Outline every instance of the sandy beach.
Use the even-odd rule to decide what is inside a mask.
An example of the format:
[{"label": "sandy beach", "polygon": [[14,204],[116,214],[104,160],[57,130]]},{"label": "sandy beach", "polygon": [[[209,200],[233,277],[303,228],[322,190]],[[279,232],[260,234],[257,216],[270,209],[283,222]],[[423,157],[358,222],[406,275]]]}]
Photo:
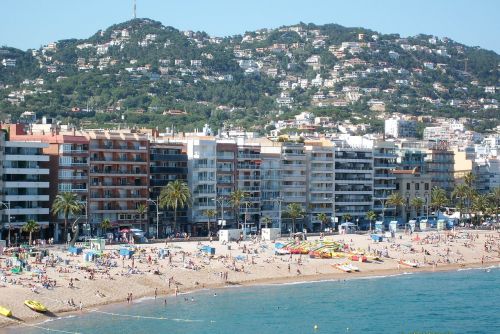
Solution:
[{"label": "sandy beach", "polygon": [[[496,231],[429,232],[409,234],[399,233],[391,241],[375,242],[367,235],[341,235],[325,236],[322,241],[337,241],[346,245],[346,252],[362,251],[366,254],[383,254],[379,261],[353,262],[344,258],[323,259],[311,258],[307,255],[276,255],[273,243],[256,240],[223,244],[217,241],[200,243],[191,241],[181,242],[155,243],[136,245],[137,249],[132,258],[125,259],[119,255],[120,245],[107,245],[103,256],[92,262],[85,261],[82,255],[71,255],[61,247],[48,247],[50,256],[42,261],[31,256],[28,260],[32,270],[18,275],[10,274],[8,266],[10,257],[6,255],[0,256],[0,305],[12,310],[13,318],[0,317],[0,327],[14,325],[23,322],[43,321],[48,317],[57,317],[67,312],[86,312],[104,304],[134,302],[139,298],[147,296],[162,298],[203,288],[215,288],[231,285],[275,284],[288,282],[345,279],[367,276],[385,276],[408,272],[454,270],[462,268],[497,266],[500,262],[500,233]],[[50,310],[46,314],[37,313],[24,306],[22,301],[31,299],[39,301]],[[359,268],[359,272],[345,273],[334,266],[346,262],[351,262]],[[215,256],[210,256],[198,249],[203,245],[209,245],[215,248]],[[170,255],[160,256],[159,249],[168,249]],[[312,237],[307,241],[317,241],[320,237]],[[278,241],[283,243],[290,242],[284,238]],[[407,263],[418,265],[413,267]],[[131,301],[127,300],[131,293]]]}]

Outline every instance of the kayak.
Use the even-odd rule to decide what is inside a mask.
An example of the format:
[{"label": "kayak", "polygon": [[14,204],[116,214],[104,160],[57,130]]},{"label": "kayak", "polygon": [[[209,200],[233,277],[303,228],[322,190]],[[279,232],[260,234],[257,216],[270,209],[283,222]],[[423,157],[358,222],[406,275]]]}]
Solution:
[{"label": "kayak", "polygon": [[37,301],[31,300],[26,300],[24,303],[26,306],[33,310],[37,312],[46,312],[47,310],[47,309],[44,305]]},{"label": "kayak", "polygon": [[12,315],[12,314],[11,310],[4,307],[0,306],[0,315],[2,315],[6,317],[11,317]]}]

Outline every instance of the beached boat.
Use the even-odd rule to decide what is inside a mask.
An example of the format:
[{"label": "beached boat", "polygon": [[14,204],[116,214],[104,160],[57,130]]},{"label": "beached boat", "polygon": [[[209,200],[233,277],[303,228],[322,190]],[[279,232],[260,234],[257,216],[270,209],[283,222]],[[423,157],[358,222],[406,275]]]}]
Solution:
[{"label": "beached boat", "polygon": [[355,261],[363,262],[367,262],[368,258],[366,256],[362,255],[351,255],[350,258],[350,260]]},{"label": "beached boat", "polygon": [[37,301],[31,300],[25,300],[24,305],[37,312],[46,312],[47,310],[47,308],[41,303]]},{"label": "beached boat", "polygon": [[350,271],[359,271],[359,267],[355,266],[352,264],[347,264],[343,265],[350,269]]},{"label": "beached boat", "polygon": [[12,314],[11,310],[4,307],[0,306],[0,315],[2,315],[6,317],[11,317],[12,315]]},{"label": "beached boat", "polygon": [[275,254],[278,255],[285,255],[290,254],[290,251],[289,250],[284,248],[279,248],[281,249],[275,249]]},{"label": "beached boat", "polygon": [[399,264],[415,268],[418,267],[418,263],[414,261],[405,260],[401,260],[400,259]]},{"label": "beached boat", "polygon": [[344,264],[337,264],[332,266],[334,266],[334,268],[335,268],[345,272],[350,273],[352,270],[348,265]]}]

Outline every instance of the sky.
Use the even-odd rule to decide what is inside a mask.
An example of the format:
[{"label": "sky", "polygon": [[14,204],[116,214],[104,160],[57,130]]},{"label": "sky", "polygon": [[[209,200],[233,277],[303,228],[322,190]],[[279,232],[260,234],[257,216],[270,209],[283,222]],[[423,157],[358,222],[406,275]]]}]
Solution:
[{"label": "sky", "polygon": [[[364,27],[383,33],[398,33],[402,36],[410,36],[422,33],[451,38],[456,41],[471,46],[479,46],[500,53],[500,0],[285,0],[137,0],[137,17],[152,19],[181,30],[205,31],[214,36],[226,36],[264,28],[272,28],[301,22],[318,24],[335,23],[350,27]],[[70,38],[87,38],[99,30],[133,18],[133,0],[2,0],[0,20],[0,44],[22,49],[37,48],[50,42]]]}]

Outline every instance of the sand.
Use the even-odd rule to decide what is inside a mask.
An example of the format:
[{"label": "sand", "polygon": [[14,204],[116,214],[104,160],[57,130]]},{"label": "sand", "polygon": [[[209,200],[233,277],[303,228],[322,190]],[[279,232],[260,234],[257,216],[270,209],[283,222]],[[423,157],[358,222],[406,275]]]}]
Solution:
[{"label": "sand", "polygon": [[[202,243],[216,248],[215,258],[202,255],[198,250],[200,244],[196,242],[176,242],[136,245],[139,249],[132,259],[123,260],[117,255],[120,245],[107,245],[105,252],[116,267],[108,268],[84,261],[82,256],[71,256],[61,247],[49,247],[50,253],[69,261],[68,265],[60,264],[45,267],[48,280],[56,281],[55,287],[49,289],[42,287],[36,274],[27,273],[6,276],[7,282],[0,280],[0,306],[11,309],[15,318],[11,319],[0,316],[0,327],[23,322],[43,321],[48,317],[60,316],[66,312],[87,312],[99,306],[112,303],[127,303],[127,295],[132,292],[132,301],[142,297],[155,295],[155,290],[159,298],[168,295],[174,295],[202,288],[215,288],[231,285],[277,284],[287,282],[344,279],[367,276],[382,276],[408,272],[452,270],[463,268],[498,265],[500,261],[500,233],[496,231],[455,232],[454,237],[447,238],[444,233],[421,233],[410,235],[398,233],[393,241],[376,243],[371,240],[368,235],[341,235],[325,236],[325,240],[344,241],[352,249],[387,251],[389,257],[380,262],[354,263],[361,270],[356,273],[344,273],[333,266],[338,263],[344,263],[347,259],[313,259],[305,255],[275,255],[273,242],[248,241],[226,245],[216,241]],[[22,301],[32,299],[42,302],[51,311],[46,314],[36,313],[24,306]],[[159,248],[168,248],[173,255],[159,260],[157,254]],[[401,259],[420,263],[416,269],[399,263]],[[44,269],[44,264],[34,264],[34,258],[30,258],[29,263],[35,268]],[[94,279],[89,279],[90,272],[76,267],[95,269]],[[0,269],[5,269],[6,255],[0,257]],[[13,278],[24,285],[9,283]],[[77,307],[67,304],[71,298]],[[36,285],[36,292],[32,291],[30,284]],[[73,287],[69,286],[73,278]],[[82,311],[78,308],[82,302]],[[316,237],[307,240],[320,239]]]}]

